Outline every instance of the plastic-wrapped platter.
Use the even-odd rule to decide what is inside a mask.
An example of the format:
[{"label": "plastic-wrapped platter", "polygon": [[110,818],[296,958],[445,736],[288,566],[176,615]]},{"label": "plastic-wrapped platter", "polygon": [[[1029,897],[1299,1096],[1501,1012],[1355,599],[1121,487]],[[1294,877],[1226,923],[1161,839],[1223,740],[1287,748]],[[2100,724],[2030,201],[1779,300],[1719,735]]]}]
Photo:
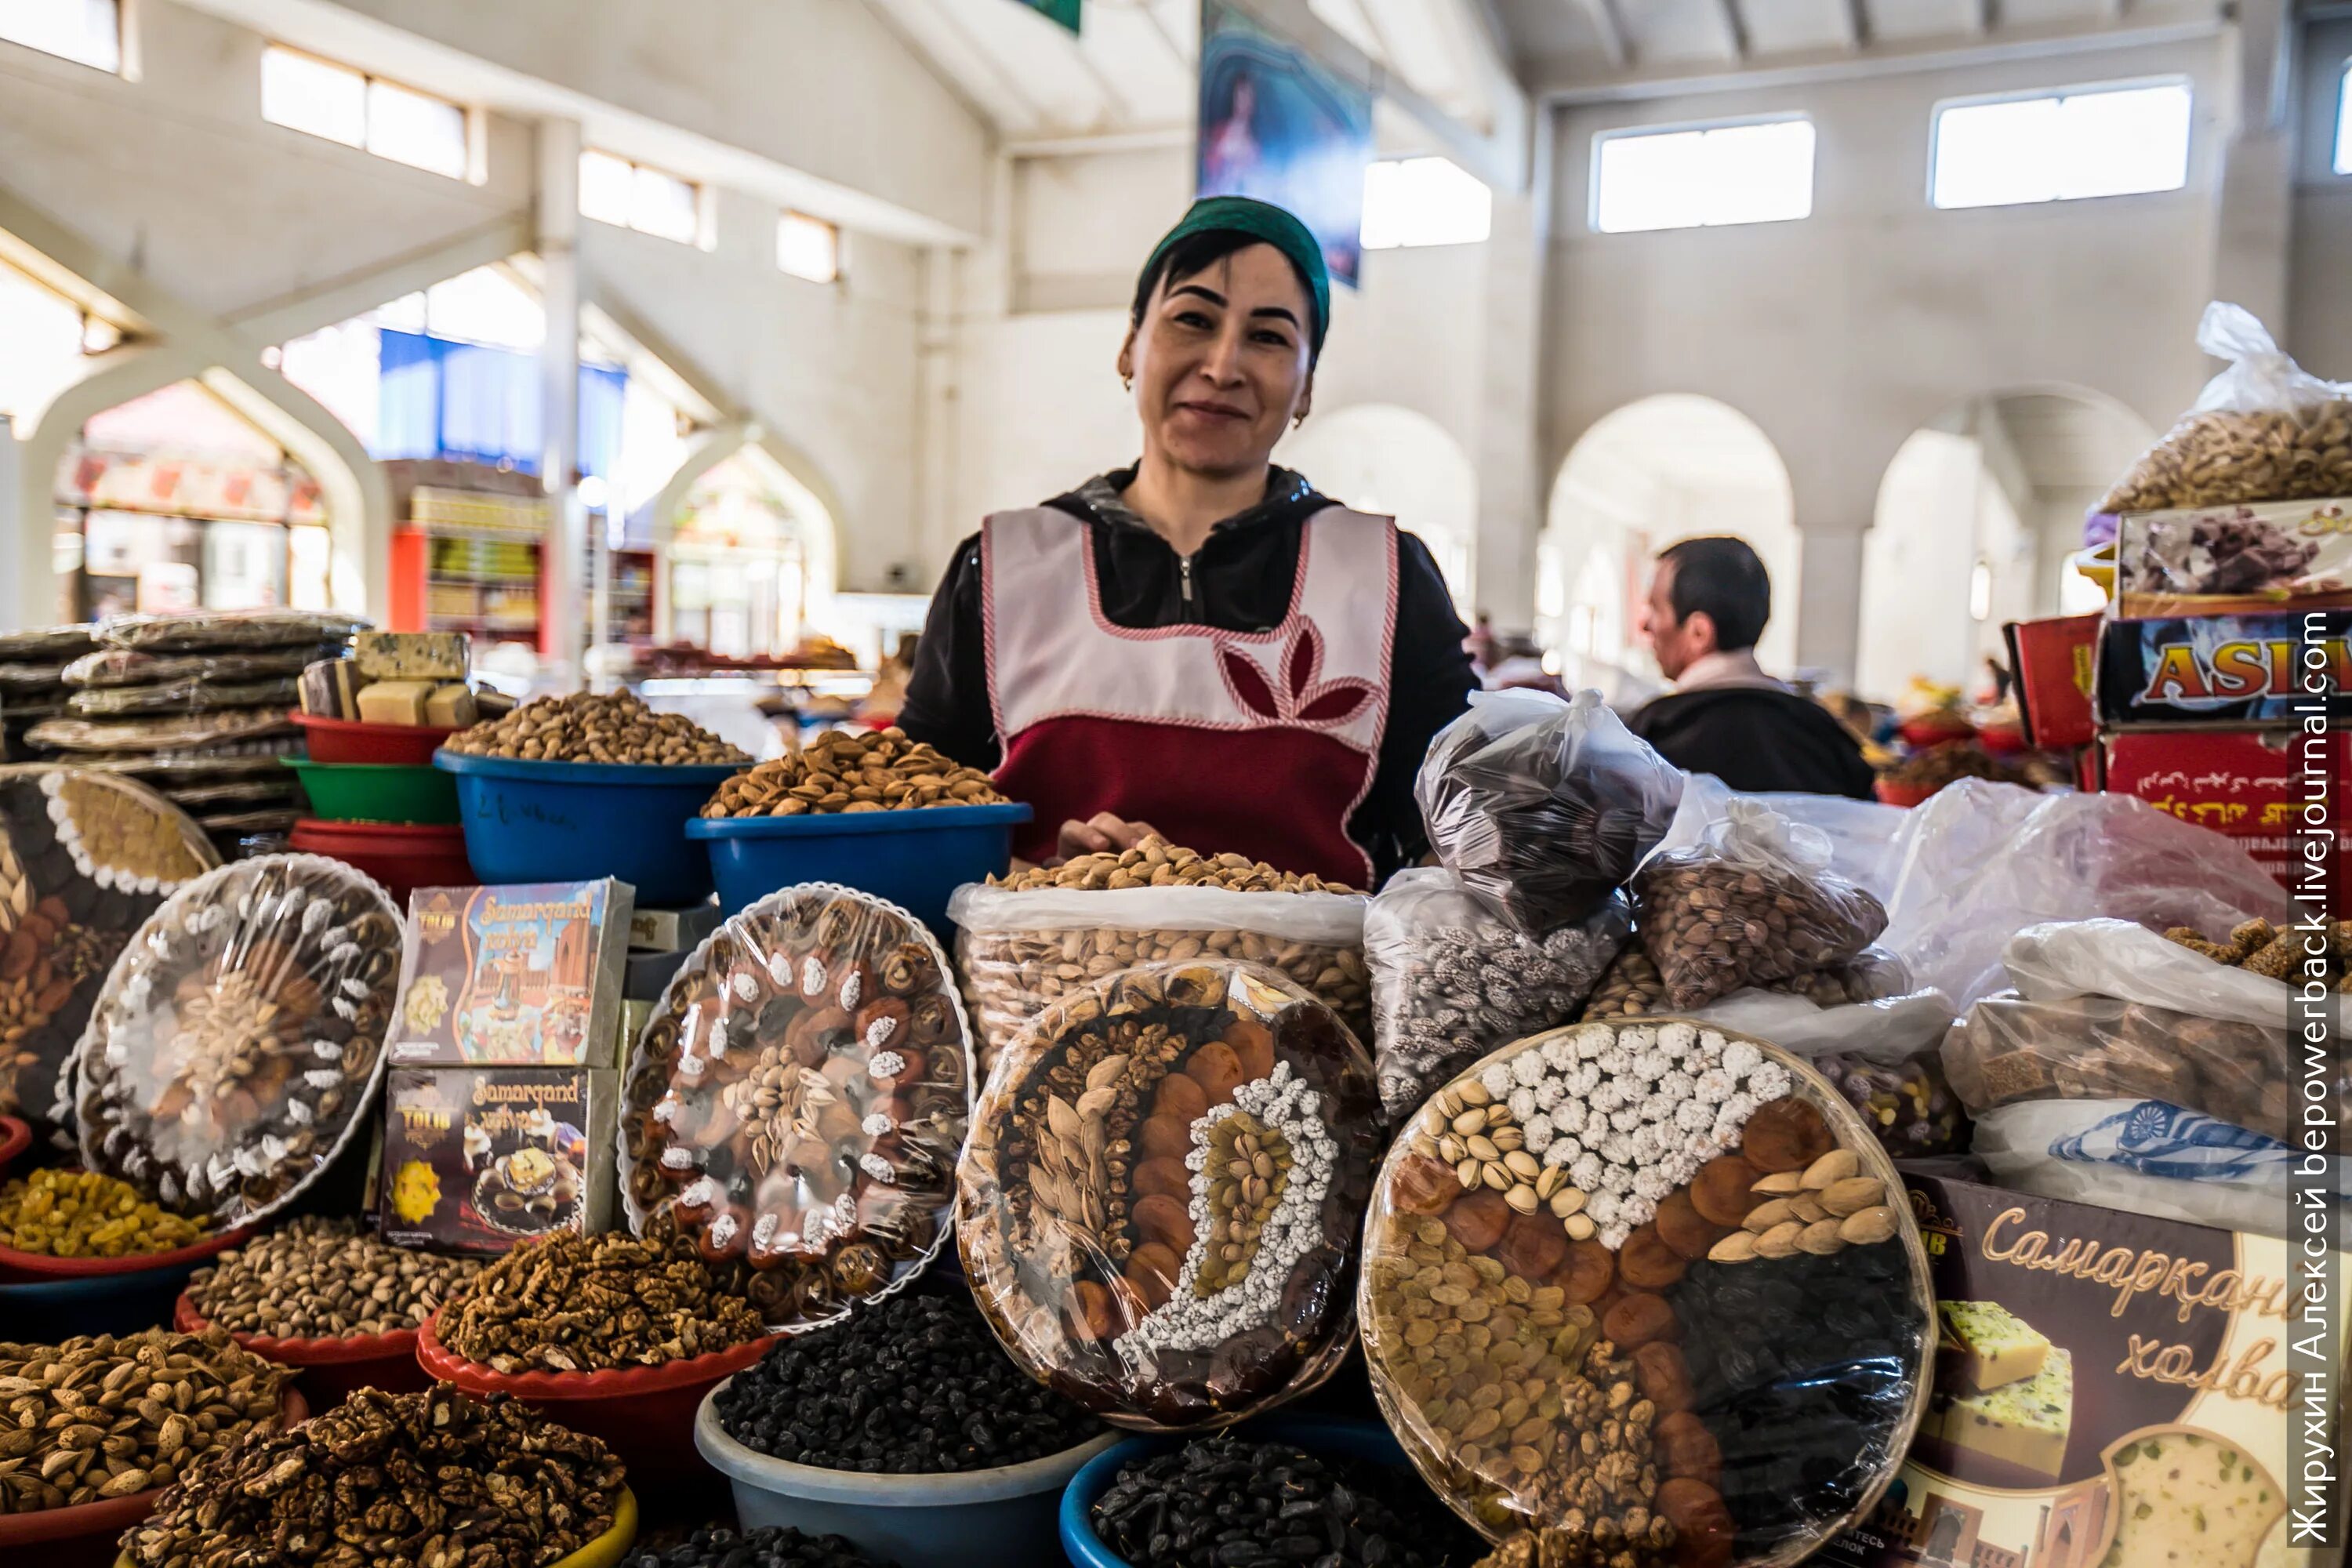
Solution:
[{"label": "plastic-wrapped platter", "polygon": [[1335,1368],[1352,1339],[1351,1269],[1380,1142],[1376,1083],[1367,1053],[1330,1009],[1273,972],[1244,963],[1152,964],[1111,976],[1046,1008],[1008,1048],[989,1082],[959,1174],[959,1245],[976,1295],[1012,1354],[1039,1378],[1110,1421],[1148,1430],[1229,1423],[1313,1388]]},{"label": "plastic-wrapped platter", "polygon": [[289,1203],[362,1125],[380,1076],[401,951],[401,917],[383,888],[339,861],[313,856],[268,856],[226,865],[179,888],[141,927],[110,973],[75,1061],[81,1156],[90,1168],[126,1179],[169,1207],[211,1215],[225,1226],[255,1222]]},{"label": "plastic-wrapped platter", "polygon": [[1641,1019],[1564,1028],[1501,1048],[1459,1077],[1415,1113],[1387,1157],[1370,1214],[1360,1304],[1375,1396],[1417,1467],[1458,1511],[1497,1539],[1521,1529],[1567,1533],[1633,1568],[1792,1564],[1868,1511],[1900,1466],[1920,1418],[1933,1341],[1926,1257],[1891,1162],[1843,1098],[1807,1067],[1766,1044],[1683,1019]]},{"label": "plastic-wrapped platter", "polygon": [[664,992],[630,1056],[619,1136],[623,1195],[630,1225],[640,1234],[661,1214],[695,1237],[705,1258],[750,1262],[749,1296],[771,1328],[797,1331],[837,1321],[857,1303],[895,1293],[926,1267],[943,1244],[951,1216],[955,1160],[970,1121],[971,1088],[968,1028],[941,952],[919,922],[895,905],[833,884],[804,884],[768,896],[727,921],[695,950]]},{"label": "plastic-wrapped platter", "polygon": [[219,863],[194,824],[159,795],[133,782],[77,769],[37,766],[0,770],[0,1111],[61,1131],[71,1107],[58,1105],[61,1072],[78,1044],[103,979],[129,938],[174,888]]}]

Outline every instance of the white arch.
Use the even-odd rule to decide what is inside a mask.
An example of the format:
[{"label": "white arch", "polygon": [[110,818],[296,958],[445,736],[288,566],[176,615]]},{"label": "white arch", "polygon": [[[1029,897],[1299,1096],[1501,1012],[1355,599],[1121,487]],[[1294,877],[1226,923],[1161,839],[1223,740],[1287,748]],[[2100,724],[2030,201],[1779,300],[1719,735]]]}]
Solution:
[{"label": "white arch", "polygon": [[1395,517],[1400,526],[1422,538],[1440,563],[1457,605],[1467,614],[1475,574],[1479,490],[1476,470],[1457,440],[1436,421],[1417,411],[1390,404],[1360,404],[1314,416],[1277,448],[1277,460],[1300,472],[1322,492],[1357,510]]},{"label": "white arch", "polygon": [[[795,509],[797,516],[822,518],[822,525],[804,533],[810,586],[811,620],[822,628],[830,623],[824,614],[837,585],[842,510],[835,491],[818,467],[798,449],[751,420],[715,425],[700,433],[677,468],[656,493],[639,508],[632,533],[656,542],[656,563],[666,563],[676,518],[687,497],[700,479],[729,458],[747,450],[757,455],[772,481],[787,500],[804,503]],[[656,597],[663,619],[656,626],[656,640],[668,640],[667,585]]]},{"label": "white arch", "polygon": [[1638,632],[1649,557],[1676,540],[1704,533],[1737,534],[1755,546],[1771,575],[1774,611],[1758,651],[1768,668],[1785,675],[1796,659],[1801,555],[1790,478],[1776,446],[1754,419],[1725,402],[1695,394],[1658,394],[1627,403],[1594,422],[1571,447],[1554,481],[1538,552],[1538,637],[1560,656],[1570,680],[1588,679],[1613,694],[1635,695],[1657,680],[1656,667]]}]

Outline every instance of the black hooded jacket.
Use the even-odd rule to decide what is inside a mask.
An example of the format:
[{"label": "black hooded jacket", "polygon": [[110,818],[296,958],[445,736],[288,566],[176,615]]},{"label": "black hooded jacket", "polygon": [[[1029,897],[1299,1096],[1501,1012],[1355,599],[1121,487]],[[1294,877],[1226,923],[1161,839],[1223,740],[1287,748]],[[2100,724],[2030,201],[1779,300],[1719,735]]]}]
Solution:
[{"label": "black hooded jacket", "polygon": [[[1273,468],[1265,501],[1218,524],[1188,563],[1118,499],[1135,476],[1132,468],[1103,476],[1046,504],[1087,523],[1105,616],[1118,626],[1140,630],[1191,624],[1253,633],[1269,630],[1288,613],[1305,522],[1334,503],[1286,468]],[[1414,776],[1433,735],[1465,710],[1475,679],[1464,644],[1466,635],[1435,561],[1417,537],[1399,532],[1397,613],[1391,655],[1389,706],[1372,787],[1347,824],[1349,837],[1368,853],[1381,879],[1427,852],[1427,837],[1412,792]],[[960,542],[932,601],[898,723],[906,731],[966,765],[992,770],[1003,760],[988,696],[979,534]]]}]

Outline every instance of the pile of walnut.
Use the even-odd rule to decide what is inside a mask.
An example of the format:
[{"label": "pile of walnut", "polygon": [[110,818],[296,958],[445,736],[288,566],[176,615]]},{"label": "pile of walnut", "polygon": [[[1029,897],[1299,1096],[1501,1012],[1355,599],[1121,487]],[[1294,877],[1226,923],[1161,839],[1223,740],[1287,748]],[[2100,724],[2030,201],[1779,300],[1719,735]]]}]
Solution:
[{"label": "pile of walnut", "polygon": [[612,1529],[623,1491],[623,1467],[601,1440],[562,1428],[501,1394],[476,1400],[447,1384],[404,1395],[362,1388],[341,1405],[286,1433],[254,1433],[217,1452],[160,1500],[155,1513],[124,1536],[125,1561],[140,1568],[299,1568],[365,1563],[371,1568],[541,1568],[583,1548]]},{"label": "pile of walnut", "polygon": [[530,700],[500,718],[478,723],[448,738],[444,749],[456,752],[515,759],[615,764],[686,765],[747,763],[752,759],[745,752],[678,713],[655,712],[632,692],[623,691],[608,695],[578,694]]},{"label": "pile of walnut", "polygon": [[1356,889],[1313,876],[1280,872],[1268,864],[1231,852],[1210,856],[1172,845],[1154,835],[1128,850],[1076,857],[1055,868],[1039,867],[990,879],[990,885],[1021,892],[1048,889],[1106,890],[1150,887],[1213,887],[1233,891],[1350,893]]},{"label": "pile of walnut", "polygon": [[771,760],[726,782],[701,809],[702,816],[717,818],[869,812],[1005,803],[983,772],[953,763],[927,743],[912,742],[896,727],[870,734],[831,731],[796,754]]},{"label": "pile of walnut", "polygon": [[[2220,963],[2273,979],[2286,980],[2299,973],[2306,957],[2307,931],[2296,927],[2275,927],[2266,920],[2253,919],[2233,928],[2226,943],[2210,942],[2191,927],[2176,927],[2165,931],[2167,939]],[[2326,934],[2326,966],[2338,992],[2352,995],[2352,920],[2330,921]]]},{"label": "pile of walnut", "polygon": [[744,1295],[740,1266],[712,1266],[700,1258],[692,1241],[681,1236],[639,1240],[616,1232],[588,1237],[566,1231],[513,1249],[480,1272],[442,1308],[437,1337],[454,1353],[505,1374],[537,1370],[580,1372],[662,1363],[726,1350],[762,1337],[764,1325]]}]

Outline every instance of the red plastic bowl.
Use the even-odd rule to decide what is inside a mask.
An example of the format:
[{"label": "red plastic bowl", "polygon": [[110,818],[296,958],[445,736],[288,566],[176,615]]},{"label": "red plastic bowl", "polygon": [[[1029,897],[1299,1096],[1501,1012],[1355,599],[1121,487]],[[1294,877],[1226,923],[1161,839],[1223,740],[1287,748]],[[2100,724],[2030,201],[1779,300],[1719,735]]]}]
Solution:
[{"label": "red plastic bowl", "polygon": [[[0,1514],[0,1562],[38,1563],[43,1568],[80,1568],[84,1564],[110,1564],[115,1561],[122,1533],[150,1515],[165,1489],[156,1488],[123,1498],[21,1514]],[[283,1395],[279,1418],[281,1427],[294,1426],[308,1418],[310,1408],[300,1392],[289,1386]],[[38,1555],[16,1556],[20,1549],[38,1542],[43,1546]]]},{"label": "red plastic bowl", "polygon": [[343,861],[383,885],[403,908],[413,888],[469,886],[477,880],[467,859],[462,826],[387,824],[306,818],[297,822],[290,835],[290,847],[297,852],[322,855]]},{"label": "red plastic bowl", "polygon": [[430,765],[434,752],[457,730],[450,727],[391,725],[333,719],[295,711],[288,717],[304,730],[310,761],[322,763]]},{"label": "red plastic bowl", "polygon": [[771,1336],[734,1348],[656,1366],[572,1373],[540,1372],[507,1375],[457,1355],[437,1339],[437,1312],[419,1332],[415,1359],[425,1373],[474,1394],[507,1393],[540,1409],[565,1426],[604,1440],[625,1464],[633,1488],[647,1500],[663,1496],[657,1486],[706,1484],[716,1475],[698,1458],[693,1438],[696,1415],[704,1395],[720,1381],[759,1360],[776,1341]]},{"label": "red plastic bowl", "polygon": [[1901,807],[1913,807],[1925,803],[1943,786],[1900,784],[1882,779],[1876,782],[1874,787],[1876,795],[1881,804]]},{"label": "red plastic bowl", "polygon": [[190,1264],[215,1255],[251,1237],[255,1232],[248,1227],[227,1231],[169,1251],[115,1258],[59,1258],[0,1247],[0,1283],[40,1279],[124,1277]]},{"label": "red plastic bowl", "polygon": [[1938,711],[1906,721],[1899,726],[1898,733],[1903,741],[1913,747],[1923,749],[1948,741],[1969,738],[1975,733],[1975,727],[1963,718],[1947,711]]},{"label": "red plastic bowl", "polygon": [[1976,738],[1988,753],[1996,756],[2018,754],[2028,749],[2028,741],[2021,728],[2014,725],[1999,725],[1979,730]]},{"label": "red plastic bowl", "polygon": [[33,1133],[28,1123],[16,1117],[0,1115],[0,1176],[4,1176],[8,1167],[30,1144]]},{"label": "red plastic bowl", "polygon": [[[416,1359],[417,1331],[404,1330],[373,1336],[284,1338],[231,1331],[232,1341],[257,1356],[298,1370],[302,1385],[321,1411],[336,1407],[358,1388],[372,1387],[394,1394],[423,1391],[432,1383]],[[210,1326],[184,1290],[175,1302],[173,1326],[181,1332],[201,1333]]]}]

